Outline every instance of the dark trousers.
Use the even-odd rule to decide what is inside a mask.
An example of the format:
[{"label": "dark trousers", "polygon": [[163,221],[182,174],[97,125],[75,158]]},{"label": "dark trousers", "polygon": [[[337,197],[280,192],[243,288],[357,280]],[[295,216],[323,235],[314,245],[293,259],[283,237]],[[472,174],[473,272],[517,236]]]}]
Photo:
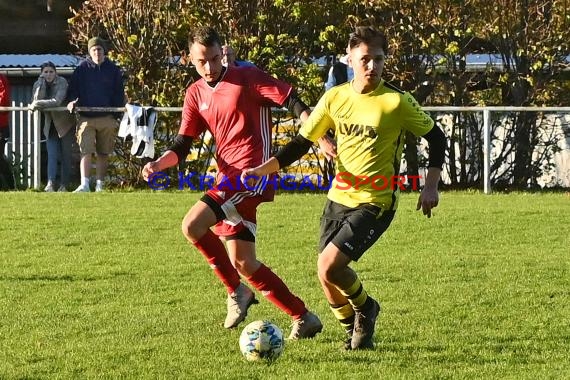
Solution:
[{"label": "dark trousers", "polygon": [[4,154],[5,147],[7,140],[9,136],[9,128],[0,128],[0,190],[14,190],[14,178],[12,169],[12,165],[9,163]]}]

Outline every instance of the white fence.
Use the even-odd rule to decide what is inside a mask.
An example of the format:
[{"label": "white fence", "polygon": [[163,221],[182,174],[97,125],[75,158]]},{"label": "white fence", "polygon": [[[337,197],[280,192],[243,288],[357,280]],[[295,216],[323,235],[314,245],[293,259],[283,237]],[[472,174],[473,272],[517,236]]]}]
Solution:
[{"label": "white fence", "polygon": [[[445,114],[454,112],[469,113],[476,113],[482,116],[483,142],[483,172],[482,176],[483,180],[483,189],[486,194],[491,193],[491,165],[493,162],[492,154],[503,141],[500,141],[496,127],[494,139],[491,133],[492,131],[492,113],[500,114],[526,112],[531,112],[556,115],[565,120],[562,124],[555,127],[559,129],[556,133],[558,148],[562,151],[556,154],[557,158],[556,163],[558,173],[563,173],[556,182],[565,187],[570,187],[570,134],[564,130],[570,131],[570,107],[522,107],[500,106],[478,107],[429,107],[427,106],[422,108],[429,112],[436,112],[441,114]],[[502,118],[500,122],[504,128],[507,122]],[[531,156],[537,152],[530,152]],[[456,147],[450,147],[451,150]]]},{"label": "white fence", "polygon": [[42,139],[39,116],[39,112],[34,112],[28,111],[27,105],[21,104],[17,107],[13,102],[11,107],[0,107],[0,110],[6,110],[11,111],[10,116],[10,137],[6,145],[4,154],[11,163],[15,163],[19,169],[17,171],[20,176],[19,180],[25,182],[29,187],[40,188],[40,164],[41,160],[40,151],[40,146]]},{"label": "white fence", "polygon": [[[38,111],[34,112],[29,111],[26,104],[17,105],[14,104],[10,107],[0,107],[0,111],[11,111],[10,135],[5,154],[11,162],[16,162],[20,167],[21,182],[29,188],[39,189],[41,185],[41,145],[43,138],[40,125],[40,115]],[[570,115],[570,107],[423,107],[427,112],[448,113],[460,112],[465,113],[476,113],[482,116],[483,138],[483,189],[486,194],[491,193],[491,154],[493,141],[491,141],[491,113],[496,112],[538,112]],[[558,165],[568,165],[566,169],[570,175],[570,139],[566,138],[565,146],[561,147],[564,158],[559,160]],[[78,108],[79,111],[124,112],[124,108]],[[156,112],[181,112],[181,107],[155,107]],[[67,111],[64,107],[52,108],[52,110]],[[570,177],[563,181],[570,183]]]}]

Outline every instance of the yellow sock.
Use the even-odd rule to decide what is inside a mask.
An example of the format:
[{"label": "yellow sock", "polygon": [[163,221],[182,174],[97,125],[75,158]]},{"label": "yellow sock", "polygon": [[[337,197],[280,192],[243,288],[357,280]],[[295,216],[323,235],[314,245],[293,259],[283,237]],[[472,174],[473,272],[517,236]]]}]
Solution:
[{"label": "yellow sock", "polygon": [[347,331],[352,330],[354,323],[354,318],[355,314],[352,304],[348,303],[344,305],[329,305],[335,317],[340,323],[346,332]]},{"label": "yellow sock", "polygon": [[358,277],[357,277],[354,283],[346,289],[338,289],[342,294],[348,298],[350,305],[352,305],[353,309],[357,311],[363,309],[368,297],[367,293],[364,289]]}]

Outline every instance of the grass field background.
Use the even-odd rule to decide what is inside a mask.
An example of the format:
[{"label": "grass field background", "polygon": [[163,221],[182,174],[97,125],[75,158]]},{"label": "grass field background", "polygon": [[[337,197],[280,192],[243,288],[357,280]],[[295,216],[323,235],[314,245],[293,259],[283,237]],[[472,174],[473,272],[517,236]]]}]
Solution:
[{"label": "grass field background", "polygon": [[[0,379],[85,378],[171,379],[570,379],[570,196],[566,194],[493,194],[445,192],[431,220],[414,211],[418,194],[404,194],[395,221],[379,242],[354,266],[368,292],[382,302],[383,312],[378,321],[374,351],[342,352],[343,333],[328,308],[316,276],[318,225],[325,196],[312,194],[282,194],[272,203],[259,207],[258,254],[322,319],[326,329],[314,339],[287,343],[283,356],[271,364],[245,362],[238,349],[240,329],[226,330],[221,326],[225,315],[225,291],[198,252],[185,241],[180,232],[180,220],[201,194],[186,192],[53,194],[32,192],[0,193],[1,214],[0,227]],[[264,299],[251,308],[246,322],[268,318],[289,334],[291,320]]]}]

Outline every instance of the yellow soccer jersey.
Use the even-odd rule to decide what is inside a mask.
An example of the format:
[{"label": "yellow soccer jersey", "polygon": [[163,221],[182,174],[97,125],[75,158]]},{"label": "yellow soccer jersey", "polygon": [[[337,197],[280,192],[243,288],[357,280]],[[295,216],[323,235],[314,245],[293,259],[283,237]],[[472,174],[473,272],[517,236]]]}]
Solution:
[{"label": "yellow soccer jersey", "polygon": [[314,142],[324,135],[328,129],[334,129],[337,142],[337,156],[335,168],[336,175],[328,194],[330,200],[352,208],[365,203],[372,203],[384,209],[396,210],[398,204],[399,192],[398,178],[402,152],[405,141],[405,131],[409,131],[418,136],[423,136],[433,128],[434,123],[428,114],[423,111],[412,96],[399,90],[383,80],[373,92],[360,94],[354,91],[350,82],[333,88],[324,94],[299,132],[302,136]]}]

